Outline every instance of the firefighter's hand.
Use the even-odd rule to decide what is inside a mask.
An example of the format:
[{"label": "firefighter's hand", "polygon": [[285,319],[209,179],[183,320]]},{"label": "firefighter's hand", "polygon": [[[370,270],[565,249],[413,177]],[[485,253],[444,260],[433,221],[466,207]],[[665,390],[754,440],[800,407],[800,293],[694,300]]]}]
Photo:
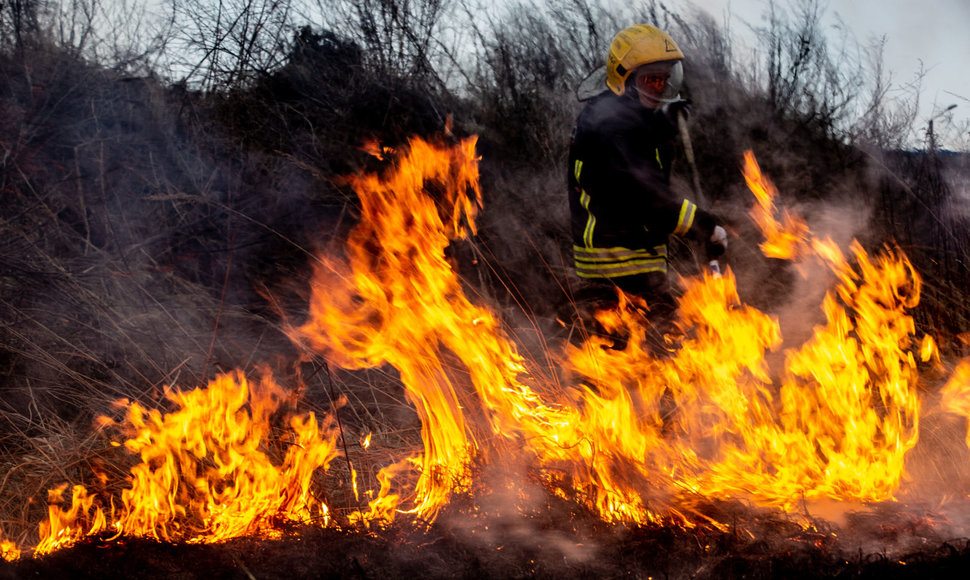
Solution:
[{"label": "firefighter's hand", "polygon": [[669,121],[676,126],[678,122],[678,117],[682,114],[686,122],[690,115],[692,103],[690,99],[679,99],[663,106],[662,111]]},{"label": "firefighter's hand", "polygon": [[715,258],[724,254],[728,245],[728,238],[726,230],[721,226],[716,226],[714,229],[712,234],[708,241],[707,250],[710,258]]}]

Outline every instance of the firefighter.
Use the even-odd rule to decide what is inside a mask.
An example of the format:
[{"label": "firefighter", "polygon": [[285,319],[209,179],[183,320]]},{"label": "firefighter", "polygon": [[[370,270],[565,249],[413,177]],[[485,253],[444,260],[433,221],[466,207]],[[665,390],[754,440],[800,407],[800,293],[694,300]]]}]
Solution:
[{"label": "firefighter", "polygon": [[[587,102],[577,118],[570,145],[568,183],[575,266],[576,273],[589,283],[576,294],[580,317],[588,321],[589,311],[616,306],[616,288],[645,300],[651,320],[661,327],[674,316],[675,303],[667,276],[667,244],[669,236],[690,236],[705,242],[712,257],[722,254],[727,245],[727,234],[712,215],[688,199],[673,194],[670,185],[671,165],[677,133],[677,115],[686,114],[688,102],[680,99],[679,92],[683,78],[682,51],[668,34],[653,26],[637,24],[618,32],[610,44],[606,67],[606,88]],[[616,347],[622,348],[626,341],[620,340]]]}]

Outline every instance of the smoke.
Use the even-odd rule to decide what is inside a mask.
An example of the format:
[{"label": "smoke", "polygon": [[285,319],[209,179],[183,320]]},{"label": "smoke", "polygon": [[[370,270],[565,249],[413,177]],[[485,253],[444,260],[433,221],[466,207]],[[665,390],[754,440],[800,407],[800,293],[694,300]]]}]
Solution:
[{"label": "smoke", "polygon": [[[826,265],[814,259],[796,262],[789,266],[794,273],[787,300],[772,312],[778,316],[785,347],[797,347],[811,337],[815,327],[825,322],[821,307],[824,296],[832,289],[837,279]],[[798,206],[792,210],[804,215],[811,231],[818,239],[831,239],[846,253],[851,242],[863,234],[869,222],[869,209],[864,205],[846,199],[839,201]]]},{"label": "smoke", "polygon": [[[970,490],[970,451],[965,440],[967,420],[940,407],[939,387],[953,374],[954,365],[934,359],[919,366],[921,406],[918,443],[906,456],[905,478],[895,496],[898,501],[870,505],[840,500],[803,501],[802,516],[813,525],[836,530],[842,550],[885,553],[891,558],[970,535],[970,504],[966,499]],[[755,258],[742,240],[737,269],[742,300],[757,304],[778,319],[784,341],[782,349],[768,356],[775,377],[784,364],[785,350],[797,348],[812,336],[815,327],[826,322],[821,307],[823,297],[832,290],[836,279],[830,269],[817,260],[783,263]],[[804,217],[816,238],[831,238],[844,252],[853,240],[859,239],[873,252],[898,242],[880,230],[872,231],[874,209],[867,203],[873,183],[847,183],[826,200],[800,203],[789,209]],[[900,218],[905,221],[917,222],[926,208],[919,212],[911,212]],[[921,336],[918,329],[911,348],[917,347]],[[746,238],[752,233],[744,228]],[[937,216],[949,220],[951,216]]]},{"label": "smoke", "polygon": [[[572,565],[579,565],[594,560],[598,555],[599,538],[603,537],[603,523],[596,515],[579,507],[574,503],[555,497],[548,487],[535,480],[525,465],[511,454],[506,454],[501,460],[482,465],[475,474],[477,493],[473,497],[474,510],[449,509],[440,517],[439,524],[463,542],[495,550],[519,553],[533,559]],[[461,499],[457,498],[452,502],[461,506]]]}]

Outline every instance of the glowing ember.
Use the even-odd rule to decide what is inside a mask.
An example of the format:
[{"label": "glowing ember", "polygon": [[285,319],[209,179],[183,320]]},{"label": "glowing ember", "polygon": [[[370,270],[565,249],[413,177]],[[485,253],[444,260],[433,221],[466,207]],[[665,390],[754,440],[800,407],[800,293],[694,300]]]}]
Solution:
[{"label": "glowing ember", "polygon": [[[387,365],[395,367],[422,424],[423,451],[394,461],[379,473],[380,490],[365,490],[369,510],[350,513],[348,523],[370,526],[390,521],[403,511],[422,521],[432,521],[456,491],[470,489],[472,460],[526,465],[558,495],[581,502],[610,522],[658,522],[725,527],[700,513],[700,505],[712,499],[737,499],[793,512],[804,499],[875,502],[892,499],[903,479],[905,454],[916,444],[921,403],[917,394],[916,352],[925,361],[939,356],[930,337],[916,342],[910,310],[919,302],[921,280],[903,253],[890,248],[872,258],[855,242],[848,257],[833,241],[815,238],[805,223],[786,212],[776,217],[775,191],[748,152],[743,173],[758,202],[750,214],[766,238],[762,248],[768,257],[819,261],[838,280],[821,305],[826,320],[803,345],[784,351],[784,367],[772,372],[765,357],[783,345],[778,320],[741,302],[733,272],[687,280],[679,311],[679,338],[661,358],[646,343],[646,321],[627,305],[636,298],[620,295],[620,309],[597,313],[603,327],[630,337],[624,350],[612,350],[604,339],[594,337],[580,347],[567,345],[560,364],[571,379],[568,389],[537,380],[490,310],[469,300],[444,251],[451,242],[473,232],[480,196],[474,138],[446,148],[414,139],[386,175],[362,175],[349,179],[360,199],[361,219],[348,238],[345,257],[324,256],[314,275],[307,322],[290,332],[293,338],[347,370]],[[76,485],[68,506],[63,487],[51,492],[50,511],[34,553],[45,553],[99,533],[209,543],[243,535],[274,535],[280,521],[329,525],[329,509],[312,491],[312,478],[338,455],[332,426],[310,414],[289,417],[285,448],[275,462],[267,449],[273,417],[285,412],[283,390],[268,377],[254,385],[237,373],[218,377],[206,389],[167,393],[176,410],[165,414],[131,402],[122,425],[126,450],[141,456],[115,509]],[[945,410],[970,415],[970,363],[962,363],[942,394]],[[16,558],[16,547],[3,543],[4,558]],[[363,448],[374,449],[369,434],[360,439]],[[354,493],[359,499],[356,472],[351,472]]]},{"label": "glowing ember", "polygon": [[15,543],[0,537],[0,558],[8,561],[12,561],[18,559],[21,553],[20,550]]}]

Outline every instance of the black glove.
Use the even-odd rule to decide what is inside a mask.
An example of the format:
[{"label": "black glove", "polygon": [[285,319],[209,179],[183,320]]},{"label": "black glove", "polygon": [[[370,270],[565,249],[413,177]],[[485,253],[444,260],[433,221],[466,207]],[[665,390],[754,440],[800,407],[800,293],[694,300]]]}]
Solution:
[{"label": "black glove", "polygon": [[689,99],[679,99],[666,104],[661,109],[669,121],[676,126],[678,122],[678,117],[682,114],[687,121],[691,113],[692,101]]}]

